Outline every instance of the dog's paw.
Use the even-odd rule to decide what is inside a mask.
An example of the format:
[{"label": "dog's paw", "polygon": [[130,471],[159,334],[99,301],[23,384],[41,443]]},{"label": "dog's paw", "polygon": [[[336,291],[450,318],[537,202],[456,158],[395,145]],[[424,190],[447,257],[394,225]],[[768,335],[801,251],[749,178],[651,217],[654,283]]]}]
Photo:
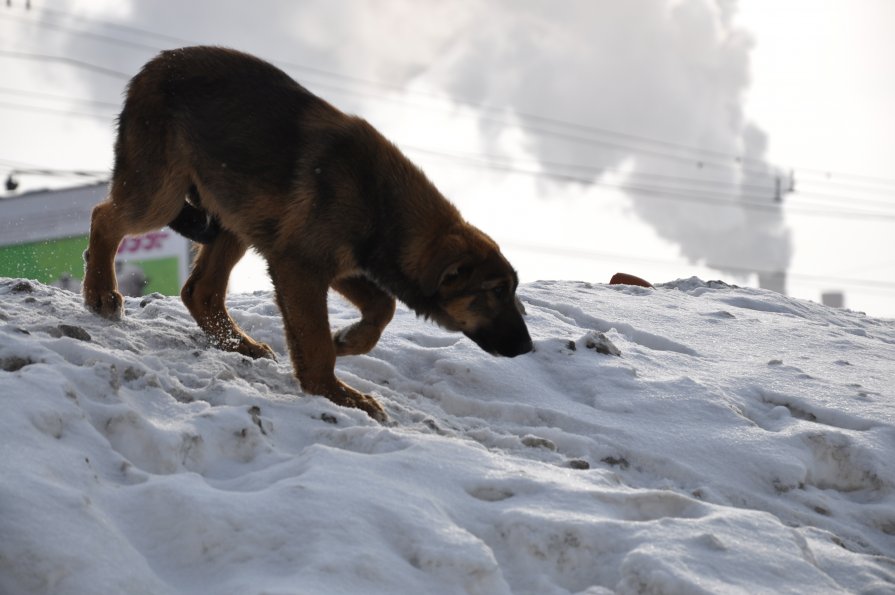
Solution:
[{"label": "dog's paw", "polygon": [[364,324],[362,320],[333,333],[332,338],[337,356],[354,355],[359,355],[367,353],[374,348],[380,337],[382,329],[370,324]]},{"label": "dog's paw", "polygon": [[361,393],[343,383],[336,381],[337,384],[331,390],[321,391],[328,398],[335,403],[341,406],[359,409],[365,412],[373,419],[381,423],[387,422],[388,417],[385,411],[379,403],[372,397]]},{"label": "dog's paw", "polygon": [[360,397],[355,406],[364,411],[373,419],[381,423],[385,423],[388,419],[388,416],[380,404],[372,397],[367,395],[361,394]]},{"label": "dog's paw", "polygon": [[122,318],[124,309],[124,300],[122,294],[115,290],[99,292],[84,291],[84,302],[86,307],[93,312],[109,320],[119,320]]},{"label": "dog's paw", "polygon": [[236,350],[239,353],[253,359],[263,358],[278,361],[274,352],[267,344],[257,342],[245,336],[240,342]]}]

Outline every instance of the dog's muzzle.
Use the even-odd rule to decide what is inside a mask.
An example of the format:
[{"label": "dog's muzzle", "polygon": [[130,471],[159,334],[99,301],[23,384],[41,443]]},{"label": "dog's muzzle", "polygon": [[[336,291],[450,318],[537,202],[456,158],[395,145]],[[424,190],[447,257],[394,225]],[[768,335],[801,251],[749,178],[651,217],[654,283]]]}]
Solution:
[{"label": "dog's muzzle", "polygon": [[515,309],[505,311],[488,325],[478,329],[474,332],[463,333],[485,351],[492,354],[507,357],[513,357],[530,352],[534,347],[526,325],[520,313]]}]

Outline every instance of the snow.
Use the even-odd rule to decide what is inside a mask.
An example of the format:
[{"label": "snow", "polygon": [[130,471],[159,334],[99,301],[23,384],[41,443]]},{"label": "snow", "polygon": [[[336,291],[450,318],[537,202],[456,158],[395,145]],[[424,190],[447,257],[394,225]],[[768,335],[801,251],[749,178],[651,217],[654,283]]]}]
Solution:
[{"label": "snow", "polygon": [[[87,313],[74,293],[28,281],[0,278],[0,593],[452,594],[755,593],[895,593],[895,322],[721,283],[687,279],[648,288],[541,281],[520,288],[536,352],[512,359],[490,357],[460,335],[447,333],[401,308],[377,347],[368,355],[339,359],[336,371],[344,381],[379,398],[391,417],[387,425],[300,391],[291,374],[278,312],[268,291],[229,296],[231,314],[252,336],[273,346],[280,361],[253,360],[211,348],[178,299],[158,295],[126,299],[126,318],[114,324]],[[334,295],[329,310],[333,327],[346,325],[357,313]]]}]

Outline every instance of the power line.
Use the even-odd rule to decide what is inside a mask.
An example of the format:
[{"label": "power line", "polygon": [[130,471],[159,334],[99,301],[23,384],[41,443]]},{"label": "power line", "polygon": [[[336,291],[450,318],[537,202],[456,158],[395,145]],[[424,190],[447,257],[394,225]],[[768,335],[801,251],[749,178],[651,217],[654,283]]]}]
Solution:
[{"label": "power line", "polygon": [[[614,167],[603,167],[591,165],[565,163],[534,159],[525,161],[535,166],[545,166],[550,169],[538,173],[563,175],[562,170],[576,171],[591,175],[595,178],[611,173],[622,175],[629,182],[639,182],[643,179],[672,183],[676,186],[666,186],[671,190],[702,192],[715,188],[738,193],[739,197],[763,200],[774,195],[775,187],[714,179],[705,179],[637,171]],[[895,203],[842,196],[837,196],[797,190],[787,193],[787,199],[796,198],[810,200],[815,197],[822,200],[839,201],[839,205],[821,204],[813,205],[826,207],[833,206],[850,207],[856,204],[865,204],[871,207],[895,207]],[[484,165],[494,163],[514,168],[520,163],[517,159],[508,160],[501,156],[491,154],[451,153],[416,147],[406,146],[407,149],[420,153],[426,153],[451,159],[476,161]],[[742,193],[743,190],[767,193],[761,195]],[[693,186],[702,187],[694,189]]]},{"label": "power line", "polygon": [[36,13],[49,15],[53,18],[60,18],[72,19],[91,24],[98,24],[104,27],[121,30],[130,34],[134,34],[183,45],[189,45],[193,43],[188,40],[128,25],[83,16],[75,13],[43,7],[35,11]]},{"label": "power line", "polygon": [[[515,116],[523,120],[534,121],[572,131],[583,131],[587,134],[604,135],[636,142],[658,145],[665,148],[654,149],[632,146],[527,124],[520,125],[504,118],[492,116],[502,114],[504,110],[483,104],[455,98],[453,102],[477,109],[480,113],[479,119],[506,126],[517,125],[528,132],[627,153],[647,154],[664,159],[705,167],[735,168],[760,176],[771,177],[770,173],[764,170],[750,169],[743,166],[747,160],[716,151],[695,148],[669,142],[562,121],[523,112],[512,112]],[[276,61],[278,65],[287,69],[306,71],[356,84],[373,86],[390,90],[419,95],[424,93],[397,85],[372,81],[288,62]],[[75,35],[80,35],[110,43],[154,51],[158,51],[163,48],[141,44],[133,44],[124,40],[43,22],[0,15],[0,17],[41,26]],[[123,78],[130,78],[129,75],[67,58],[30,55],[31,59],[77,62],[83,67],[103,72],[111,72]],[[669,153],[669,149],[674,150],[708,154],[732,160],[729,164]],[[370,97],[370,93],[323,84],[315,84],[342,93]],[[388,96],[378,96],[386,101],[410,103],[405,100]],[[414,104],[419,107],[444,111],[443,107]],[[437,95],[425,93],[429,98]],[[444,97],[436,96],[443,102]]]},{"label": "power line", "polygon": [[4,165],[10,168],[40,168],[41,166],[29,163],[22,162],[15,160],[4,159],[0,158],[0,165]]},{"label": "power line", "polygon": [[[647,186],[629,183],[615,183],[604,180],[554,172],[536,171],[522,169],[509,164],[491,163],[468,157],[460,157],[449,153],[416,147],[404,147],[409,151],[428,154],[462,164],[490,170],[577,183],[585,185],[609,187],[659,199],[676,200],[713,206],[724,206],[773,213],[780,212],[780,205],[758,202],[762,197],[746,195],[725,195],[731,200],[724,200],[722,195],[714,193],[710,195],[702,194],[695,190],[683,188]],[[853,218],[888,219],[895,219],[895,213],[889,213],[832,209],[813,209],[802,207],[789,207],[790,211],[809,215]],[[111,121],[112,116],[68,110],[63,110],[45,107],[0,102],[0,108],[9,108],[63,116],[76,116]]]},{"label": "power line", "polygon": [[[643,178],[695,185],[712,186],[734,191],[738,189],[752,189],[771,192],[771,187],[744,184],[736,185],[721,181],[700,179],[643,172],[624,172],[616,168],[599,168],[584,165],[537,161],[537,163],[560,169],[568,169],[586,172],[596,177],[611,171],[617,173],[626,173],[630,178]],[[75,116],[101,120],[109,120],[114,116],[70,110],[64,110],[47,107],[0,102],[0,107],[65,116]],[[511,164],[503,163],[496,169],[512,172],[590,184],[599,183],[592,179],[586,179],[557,172],[537,172],[520,169]],[[476,161],[479,165],[487,167],[498,158],[492,155],[453,154],[416,147],[407,147],[412,151],[430,154],[457,161],[481,160],[485,158],[488,162]],[[686,188],[672,187],[654,188],[656,187],[640,188],[629,185],[617,185],[619,189],[643,190],[647,192],[668,191],[684,191],[690,194],[690,200],[700,198],[692,194],[699,191]],[[797,197],[812,196],[835,200],[844,200],[853,203],[864,203],[873,206],[892,206],[888,203],[827,195],[808,194],[802,193]],[[10,92],[62,100],[62,96],[41,93],[21,92],[0,87],[0,92]],[[85,100],[69,99],[75,101],[118,107],[108,102],[92,102]],[[740,198],[748,198],[762,200],[761,196],[740,194]],[[861,215],[875,216],[877,214],[861,212]],[[770,211],[772,206],[761,205]]]},{"label": "power line", "polygon": [[887,187],[883,184],[874,186],[872,182],[845,182],[839,181],[830,177],[825,177],[819,180],[810,178],[800,177],[799,180],[801,184],[827,186],[837,188],[845,188],[861,192],[875,194],[890,194],[895,192],[895,188],[891,187]]},{"label": "power line", "polygon": [[[454,156],[436,151],[414,147],[403,147],[409,151],[427,154],[448,159],[462,165],[509,173],[576,183],[591,186],[604,186],[665,200],[675,200],[719,207],[731,207],[772,213],[781,211],[781,205],[743,200],[741,196],[715,194],[709,195],[697,195],[692,190],[645,186],[627,183],[617,183],[561,173],[526,170],[507,165],[485,163],[480,161],[459,159]],[[880,219],[895,220],[895,213],[886,213],[829,209],[812,209],[804,207],[788,207],[786,211],[808,215],[879,220]],[[723,196],[726,196],[732,200],[718,200]]]},{"label": "power line", "polygon": [[114,37],[77,29],[54,23],[43,20],[36,20],[18,17],[0,13],[0,19],[13,22],[24,23],[50,29],[78,35],[100,41],[112,43],[126,48],[141,50],[158,51],[160,48],[136,42],[129,41]]},{"label": "power line", "polygon": [[[520,119],[578,132],[621,139],[631,142],[649,144],[666,149],[688,152],[696,155],[701,154],[724,160],[724,163],[708,163],[704,160],[697,163],[698,167],[737,167],[744,171],[773,179],[773,173],[766,168],[784,169],[766,162],[723,151],[690,146],[680,143],[606,129],[525,112],[514,111],[513,115]],[[292,62],[275,61],[281,66],[361,85],[443,100],[443,95],[414,89],[409,89],[402,85],[358,77]],[[640,152],[663,158],[691,163],[694,157],[686,158],[653,149],[646,149],[616,144],[553,130],[527,126],[521,126],[527,131],[565,139],[573,142],[586,143],[636,154]],[[139,28],[90,18],[60,10],[44,9],[40,12],[60,17],[73,18],[85,23],[118,29],[126,32],[180,44],[192,44],[192,41]],[[155,51],[163,48],[133,42],[47,22],[13,17],[6,17],[22,22],[27,22],[76,35],[88,36],[106,42]],[[475,109],[482,113],[502,115],[507,110],[453,96],[449,101]],[[835,173],[837,177],[850,178],[880,184],[895,185],[895,179],[853,174]],[[813,168],[799,167],[790,169],[831,177],[835,172]],[[504,119],[491,117],[487,120],[507,126],[515,124]],[[340,88],[339,92],[366,95],[361,92]],[[750,163],[763,168],[759,170],[743,167]]]},{"label": "power line", "polygon": [[[690,185],[723,188],[729,191],[744,190],[755,190],[765,192],[774,192],[770,186],[747,184],[734,184],[729,182],[633,171],[626,172],[618,168],[601,167],[536,160],[537,164],[555,168],[582,171],[595,177],[611,172],[627,175],[629,180],[635,178],[643,178]],[[75,116],[106,121],[112,119],[112,115],[6,102],[0,102],[0,107],[64,116]],[[491,155],[454,154],[416,147],[409,147],[413,151],[431,154],[458,161],[487,160],[486,162],[477,161],[477,165],[486,166],[501,158]],[[70,98],[57,95],[4,88],[0,88],[0,92],[58,100],[63,100],[95,105],[119,108],[118,104],[106,102]],[[502,163],[497,169],[582,183],[594,183],[593,179],[586,179],[557,172],[535,172],[519,169],[512,164]],[[839,206],[850,206],[855,203],[866,204],[872,207],[889,207],[892,203],[813,193],[800,192],[792,196],[809,199],[814,196],[819,198],[846,202],[851,204]],[[692,194],[700,191],[684,187],[664,187],[665,190],[688,192]],[[741,193],[739,197],[761,200],[765,197]],[[645,191],[654,192],[661,189],[650,187]],[[875,213],[860,212],[861,215],[875,216]],[[622,189],[635,187],[618,185]]]},{"label": "power line", "polygon": [[13,160],[5,159],[0,159],[0,168],[19,173],[25,173],[32,174],[38,172],[48,175],[73,175],[97,177],[108,176],[110,172],[106,171],[77,169],[50,168],[40,165]]},{"label": "power line", "polygon": [[0,87],[0,94],[5,94],[12,95],[57,101],[63,101],[69,103],[78,103],[86,105],[91,105],[99,107],[105,107],[117,109],[121,109],[121,104],[106,101],[82,99],[62,95],[3,87]]},{"label": "power line", "polygon": [[79,177],[104,178],[109,176],[109,172],[93,171],[68,170],[46,169],[21,169],[18,168],[9,170],[11,175],[33,175],[57,177]]},{"label": "power line", "polygon": [[[692,163],[692,158],[668,154],[663,151],[632,147],[564,133],[558,131],[537,129],[537,132],[558,137],[575,142],[582,142],[624,151],[628,153],[644,153],[656,155],[668,159],[672,159]],[[57,61],[122,78],[129,78],[129,75],[86,62],[63,57],[30,54],[0,50],[0,55],[20,58],[50,61]],[[99,114],[72,110],[60,110],[51,108],[2,102],[0,106],[10,108],[50,114],[85,117],[95,119],[107,119],[110,117]],[[727,183],[711,180],[702,180],[642,172],[634,172],[628,175],[699,185],[719,186]],[[554,172],[537,172],[521,171],[511,166],[502,165],[498,168],[531,175],[541,174],[546,177],[588,183],[593,181]],[[698,201],[701,197],[695,196],[693,190],[682,188],[663,188],[626,186],[618,185],[617,187],[636,191],[654,193],[658,191],[684,191],[690,194],[683,198],[693,201]],[[552,166],[567,169],[587,170],[595,176],[604,173],[587,166],[541,162],[542,165]],[[602,133],[614,133],[600,129],[585,127],[537,116],[542,120],[561,125],[593,130]],[[763,186],[742,184],[738,189],[757,189],[761,191],[771,190]],[[850,212],[851,216],[888,216],[884,214],[863,212]],[[618,135],[640,141],[651,142],[655,140],[619,133]],[[337,91],[359,94],[369,97],[369,94],[338,88]],[[122,40],[105,36],[99,36],[104,41],[117,42]],[[764,209],[774,209],[773,205],[760,204],[754,206]],[[493,114],[494,108],[477,104],[475,105],[482,110],[490,110]],[[312,69],[338,77],[345,78],[344,76],[319,69]],[[831,212],[819,211],[805,211],[815,214],[831,214]],[[490,119],[505,125],[511,125],[508,121]],[[66,30],[73,34],[83,34],[86,32]],[[655,141],[668,146],[674,146],[674,144],[661,141]],[[745,195],[746,198],[763,198],[754,196]],[[739,205],[744,206],[748,204],[740,200]],[[764,170],[761,175],[769,175]],[[101,102],[107,105],[112,105],[105,102]],[[363,82],[373,84],[368,81]]]},{"label": "power line", "polygon": [[[646,172],[611,166],[604,166],[577,164],[537,159],[526,159],[525,162],[534,166],[543,166],[557,170],[565,170],[578,171],[598,177],[609,173],[622,175],[628,178],[634,177],[646,178],[699,186],[719,187],[729,190],[745,189],[766,192],[768,196],[774,195],[775,187],[770,185],[750,184],[741,184],[727,180],[698,178]],[[429,152],[442,156],[462,159],[479,160],[487,163],[500,162],[516,165],[521,161],[517,159],[508,160],[504,157],[492,154],[482,154],[434,151],[417,147],[407,147],[418,152]]]},{"label": "power line", "polygon": [[[762,201],[772,197],[775,189],[769,186],[749,184],[739,184],[729,181],[700,179],[696,178],[626,170],[612,167],[602,167],[537,160],[529,161],[536,166],[541,165],[553,168],[552,170],[521,170],[517,167],[518,161],[491,154],[451,153],[413,146],[403,145],[406,150],[458,161],[481,164],[483,168],[496,163],[502,168],[509,168],[518,173],[526,173],[543,176],[562,176],[569,175],[557,170],[570,170],[592,175],[594,179],[587,178],[594,183],[600,183],[595,180],[607,173],[615,173],[625,176],[626,183],[642,183],[642,179],[669,182],[676,185],[662,185],[668,190],[698,193],[706,193],[706,188],[692,188],[692,186],[705,186],[710,191],[714,188],[737,194],[737,198],[752,199]],[[837,206],[849,208],[855,204],[866,204],[872,207],[891,207],[895,205],[882,201],[873,201],[841,196],[819,195],[799,191],[787,194],[787,201],[791,197],[809,199],[814,196],[824,199],[843,201],[838,205],[822,204],[808,205],[824,207]],[[768,193],[761,195],[738,192],[744,190],[750,190]],[[571,181],[586,181],[573,175]]]},{"label": "power line", "polygon": [[798,190],[787,195],[787,200],[804,198],[820,200],[835,201],[844,204],[840,201],[846,201],[850,207],[853,204],[862,204],[874,207],[890,208],[895,207],[895,202],[889,201],[878,201],[869,199],[846,197],[813,192],[809,191],[807,192]]},{"label": "power line", "polygon": [[[583,129],[586,134],[579,134],[522,123],[514,122],[508,119],[483,115],[489,113],[502,113],[506,110],[454,99],[454,102],[476,108],[480,113],[477,117],[478,121],[494,123],[506,127],[515,127],[537,136],[553,137],[565,141],[607,149],[628,155],[647,155],[692,166],[697,168],[735,170],[766,178],[770,180],[774,179],[774,172],[744,167],[737,157],[731,157],[729,162],[722,162],[715,159],[698,158],[674,153],[668,149],[639,147],[587,136],[587,130]],[[417,103],[405,98],[383,95],[373,95],[367,91],[361,91],[325,83],[314,82],[309,85],[326,89],[332,92],[364,97],[376,97],[383,100],[419,108],[444,112],[444,107]],[[554,121],[554,125],[571,130],[575,125]],[[284,63],[276,63],[281,66],[289,66]],[[523,114],[512,112],[517,117]],[[696,152],[700,149],[690,149]],[[581,130],[581,126],[576,127]]]},{"label": "power line", "polygon": [[[657,259],[571,248],[567,248],[530,243],[506,242],[507,246],[515,246],[522,249],[534,250],[568,256],[595,259],[610,259],[614,261],[644,263],[680,267],[679,263]],[[889,290],[895,290],[895,283],[875,280],[832,276],[811,275],[798,273],[787,273],[788,278],[809,282],[833,283]],[[99,177],[106,177],[110,173],[105,171],[74,170],[43,168],[29,163],[0,159],[0,165],[12,167],[17,174],[37,173],[49,175]],[[764,270],[751,267],[718,263],[704,264],[708,268],[741,273],[771,273],[776,271]]]},{"label": "power line", "polygon": [[66,110],[40,106],[29,105],[4,102],[0,101],[0,108],[20,110],[53,115],[82,117],[97,120],[110,121],[114,120],[114,116],[87,112],[83,112],[75,110]]},{"label": "power line", "polygon": [[0,56],[9,58],[34,61],[66,64],[72,66],[106,75],[115,78],[126,80],[130,79],[131,75],[83,61],[77,59],[66,57],[5,50],[0,50]]},{"label": "power line", "polygon": [[[484,162],[478,158],[467,155],[458,155],[416,147],[408,147],[408,150],[433,155],[461,163],[489,169],[590,185],[608,186],[645,195],[652,195],[705,204],[738,207],[769,212],[778,212],[779,206],[742,199],[762,199],[762,197],[741,194],[730,200],[718,200],[718,195],[699,195],[700,191],[686,188],[645,186],[628,183],[612,183],[607,181],[556,172],[549,172],[525,170],[506,163],[500,164],[493,163],[494,157],[483,156],[489,162]],[[83,117],[107,121],[111,120],[112,116],[74,110],[64,110],[47,107],[0,102],[0,108],[9,108],[54,115]],[[815,210],[796,207],[795,211],[811,215],[882,218],[887,219],[895,217],[895,214],[863,211],[828,210]],[[642,176],[693,183],[706,183],[710,181],[643,173]],[[597,177],[601,173],[599,169],[591,169],[590,173]],[[575,165],[571,168],[586,169],[588,167]],[[560,167],[567,166],[553,162]],[[737,187],[727,186],[731,190]]]},{"label": "power line", "polygon": [[795,167],[796,171],[826,178],[826,181],[831,182],[834,177],[841,178],[850,179],[867,184],[871,184],[887,186],[895,186],[895,179],[882,177],[859,174],[837,172],[833,171],[814,168],[800,167]]},{"label": "power line", "polygon": [[[530,123],[521,125],[501,117],[506,110],[481,103],[454,97],[452,103],[474,108],[480,113],[479,118],[506,126],[518,125],[525,130],[570,141],[634,153],[638,152],[686,163],[693,163],[695,156],[686,157],[667,152],[671,150],[706,155],[713,159],[723,159],[724,163],[710,162],[706,159],[696,160],[699,167],[714,167],[739,168],[756,175],[771,176],[767,170],[748,169],[744,165],[749,162],[767,167],[761,160],[745,159],[741,156],[715,150],[692,147],[677,143],[589,126],[525,112],[513,111],[514,116]],[[401,85],[367,79],[287,61],[273,61],[285,69],[297,70],[344,81],[352,84],[438,99],[444,102],[444,96],[407,88]],[[116,38],[29,19],[15,19],[77,35],[88,36],[98,40],[121,45],[130,43]],[[660,148],[638,148],[570,133],[570,131],[597,136],[606,136],[631,142],[653,145]],[[370,94],[344,88],[336,88],[337,92],[366,96]],[[157,51],[163,48],[138,44],[140,48]],[[556,127],[562,130],[553,130],[542,125]],[[173,38],[180,42],[192,43],[187,40]],[[65,14],[60,11],[54,11],[58,14]],[[533,121],[540,125],[531,125]],[[394,98],[385,97],[388,101]]]}]

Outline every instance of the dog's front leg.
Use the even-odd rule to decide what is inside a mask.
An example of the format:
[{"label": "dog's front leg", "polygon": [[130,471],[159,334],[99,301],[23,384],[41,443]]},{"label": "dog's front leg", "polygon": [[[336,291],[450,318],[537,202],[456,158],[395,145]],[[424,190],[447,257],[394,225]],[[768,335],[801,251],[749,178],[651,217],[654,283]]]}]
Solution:
[{"label": "dog's front leg", "polygon": [[232,269],[246,251],[247,246],[232,233],[223,229],[211,243],[201,246],[190,275],[181,292],[182,300],[198,324],[219,348],[240,353],[248,357],[276,359],[272,350],[268,345],[255,341],[242,331],[228,313],[225,304],[228,280]]},{"label": "dog's front leg", "polygon": [[377,343],[384,329],[394,316],[396,304],[395,298],[386,293],[371,281],[363,277],[357,276],[338,280],[331,286],[337,291],[354,304],[361,311],[362,319],[334,333],[333,338],[337,356],[344,355],[355,355],[369,352]]},{"label": "dog's front leg", "polygon": [[385,421],[387,417],[383,409],[376,400],[349,387],[337,379],[334,372],[336,356],[335,347],[331,338],[326,301],[329,281],[323,278],[310,267],[303,267],[295,263],[278,259],[276,263],[270,262],[270,272],[274,285],[278,304],[283,318],[287,342],[295,373],[304,391],[326,397],[338,405],[361,409],[378,421]]}]

